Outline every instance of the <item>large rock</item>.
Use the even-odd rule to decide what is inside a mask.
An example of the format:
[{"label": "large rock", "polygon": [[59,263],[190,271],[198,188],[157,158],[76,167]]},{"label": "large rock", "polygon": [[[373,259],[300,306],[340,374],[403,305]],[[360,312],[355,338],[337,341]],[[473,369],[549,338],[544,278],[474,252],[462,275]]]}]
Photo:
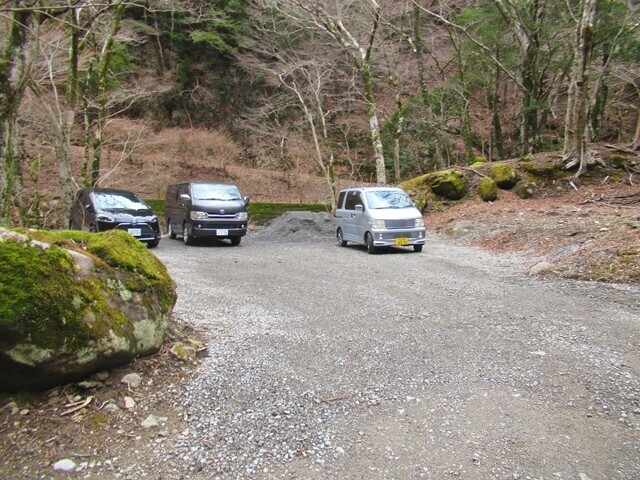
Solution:
[{"label": "large rock", "polygon": [[463,198],[468,192],[468,184],[463,174],[458,170],[453,169],[441,171],[429,174],[429,182],[432,192],[441,197],[452,200],[458,200]]},{"label": "large rock", "polygon": [[480,197],[483,201],[488,202],[495,201],[498,197],[498,189],[497,185],[494,180],[488,177],[484,177],[480,180],[478,189]]},{"label": "large rock", "polygon": [[19,232],[0,229],[0,351],[0,391],[41,390],[82,377],[92,372],[111,368],[127,363],[135,357],[153,353],[160,348],[176,300],[175,285],[164,266],[147,248],[124,231],[116,230],[93,234],[76,231],[49,232],[32,230]]},{"label": "large rock", "polygon": [[508,164],[502,162],[498,162],[491,166],[490,175],[492,179],[496,182],[497,186],[501,189],[507,190],[512,188],[516,185],[518,178],[516,173],[512,166]]}]

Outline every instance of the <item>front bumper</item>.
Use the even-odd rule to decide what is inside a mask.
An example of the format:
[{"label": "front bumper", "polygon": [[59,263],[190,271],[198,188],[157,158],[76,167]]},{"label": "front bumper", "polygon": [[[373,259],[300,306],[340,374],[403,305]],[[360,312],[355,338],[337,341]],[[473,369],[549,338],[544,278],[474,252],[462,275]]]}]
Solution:
[{"label": "front bumper", "polygon": [[193,221],[191,227],[191,232],[194,237],[203,237],[226,238],[240,236],[245,236],[247,232],[247,222],[237,222],[233,223],[227,222],[222,223],[201,221]]},{"label": "front bumper", "polygon": [[118,229],[126,231],[139,240],[143,242],[152,242],[161,238],[161,232],[158,224],[143,223],[115,222],[107,222],[97,221],[97,231],[104,231],[114,229]]},{"label": "front bumper", "polygon": [[426,228],[416,228],[414,229],[407,229],[400,230],[394,229],[376,230],[372,230],[373,242],[375,247],[392,246],[402,246],[425,245],[426,241]]}]

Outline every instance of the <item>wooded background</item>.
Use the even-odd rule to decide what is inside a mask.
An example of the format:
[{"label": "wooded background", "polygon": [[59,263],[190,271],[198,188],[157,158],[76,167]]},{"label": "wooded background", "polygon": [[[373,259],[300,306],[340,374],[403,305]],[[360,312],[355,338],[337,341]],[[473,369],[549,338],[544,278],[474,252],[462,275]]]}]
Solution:
[{"label": "wooded background", "polygon": [[[115,169],[104,167],[105,151],[124,162],[133,161],[144,131],[162,132],[172,128],[202,130],[224,147],[226,160],[256,168],[322,174],[334,203],[338,177],[348,177],[363,182],[394,183],[434,170],[473,163],[479,157],[489,161],[525,157],[540,151],[558,150],[560,159],[582,176],[592,160],[588,144],[602,141],[626,144],[640,150],[640,74],[639,8],[634,1],[608,0],[317,0],[115,1],[0,1],[0,224],[42,226],[48,209],[58,208],[62,227],[74,193],[80,187],[106,185]],[[41,172],[44,164],[55,164],[56,193],[44,193]],[[116,135],[109,133],[109,124],[118,118],[135,120],[135,127]]]}]

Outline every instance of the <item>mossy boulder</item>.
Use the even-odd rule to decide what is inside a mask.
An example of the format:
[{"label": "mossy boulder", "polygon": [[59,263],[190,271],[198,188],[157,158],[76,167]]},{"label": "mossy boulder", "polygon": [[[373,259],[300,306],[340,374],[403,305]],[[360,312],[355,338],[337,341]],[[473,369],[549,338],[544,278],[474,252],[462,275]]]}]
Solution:
[{"label": "mossy boulder", "polygon": [[498,162],[491,166],[490,172],[490,176],[495,182],[499,188],[507,190],[513,188],[516,184],[518,179],[516,173],[514,169],[511,165],[502,162]]},{"label": "mossy boulder", "polygon": [[478,191],[480,196],[483,201],[495,201],[498,197],[498,188],[496,182],[492,179],[488,177],[484,177],[479,181]]},{"label": "mossy boulder", "polygon": [[531,177],[534,179],[543,179],[552,180],[560,178],[566,174],[565,170],[565,166],[563,163],[550,158],[543,158],[539,159],[530,159],[520,162],[519,167]]},{"label": "mossy boulder", "polygon": [[467,181],[463,174],[459,170],[451,169],[428,174],[428,182],[433,193],[441,197],[451,200],[458,200],[464,198],[468,192],[468,186]]},{"label": "mossy boulder", "polygon": [[536,186],[536,182],[519,182],[513,190],[515,194],[519,197],[523,199],[529,199],[533,197],[535,192]]},{"label": "mossy boulder", "polygon": [[127,363],[136,357],[151,354],[160,349],[176,299],[175,284],[162,263],[141,243],[124,231],[114,230],[102,233],[88,233],[80,231],[0,230],[0,362],[0,391],[43,390],[55,385],[75,380],[93,372],[111,368]]}]

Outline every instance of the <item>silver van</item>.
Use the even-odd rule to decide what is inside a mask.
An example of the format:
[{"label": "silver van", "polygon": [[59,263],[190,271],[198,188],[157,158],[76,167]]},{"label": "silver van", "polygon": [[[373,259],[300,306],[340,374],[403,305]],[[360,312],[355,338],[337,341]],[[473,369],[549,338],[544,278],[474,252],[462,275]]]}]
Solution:
[{"label": "silver van", "polygon": [[198,238],[210,238],[229,239],[232,245],[236,246],[240,244],[242,236],[246,235],[248,223],[247,206],[249,202],[249,197],[243,197],[236,185],[219,183],[197,182],[188,182],[168,185],[165,200],[165,212],[168,234],[171,239],[175,239],[177,235],[181,235],[185,244],[190,245]]},{"label": "silver van", "polygon": [[360,187],[342,190],[339,195],[335,217],[337,242],[341,246],[346,246],[348,242],[365,245],[370,254],[376,253],[378,247],[393,246],[413,246],[414,251],[420,252],[425,244],[426,231],[422,215],[404,190],[396,187]]}]

